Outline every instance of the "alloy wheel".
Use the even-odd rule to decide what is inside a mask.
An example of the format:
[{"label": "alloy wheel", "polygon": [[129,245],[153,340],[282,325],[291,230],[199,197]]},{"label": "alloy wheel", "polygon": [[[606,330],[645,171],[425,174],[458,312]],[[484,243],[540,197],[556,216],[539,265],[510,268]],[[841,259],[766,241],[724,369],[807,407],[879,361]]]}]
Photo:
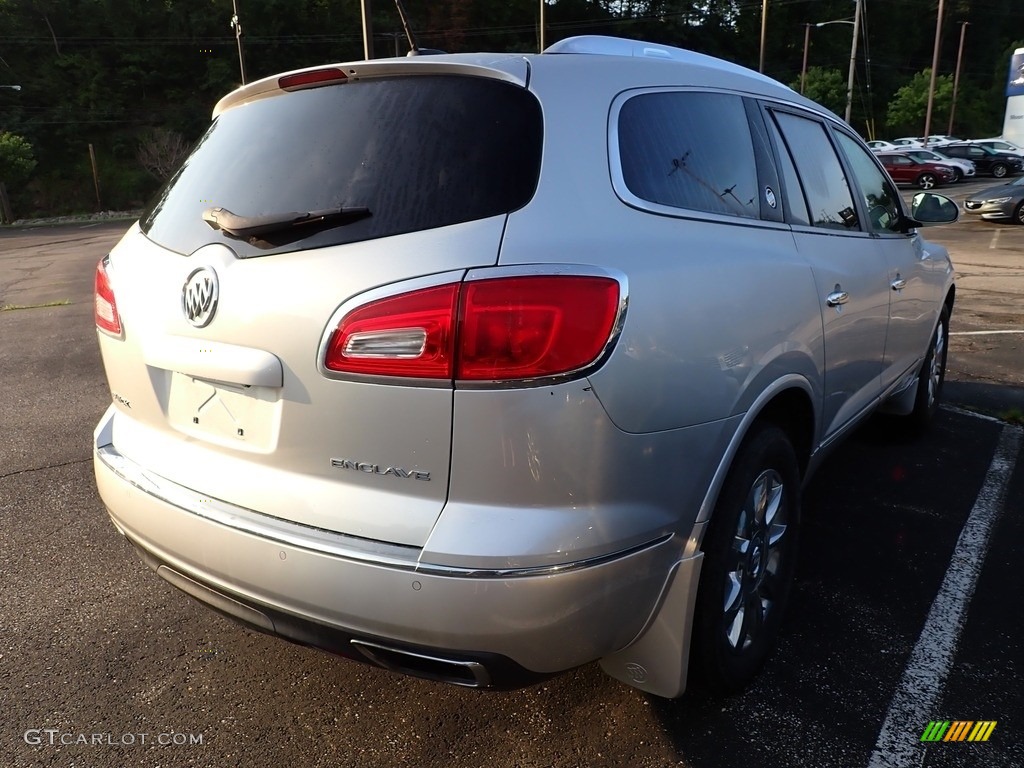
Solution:
[{"label": "alloy wheel", "polygon": [[774,469],[766,469],[756,479],[749,490],[738,519],[729,558],[724,595],[724,628],[727,641],[733,649],[743,650],[756,641],[768,615],[775,607],[777,582],[783,563],[782,553],[788,526],[784,496],[785,487],[781,475]]}]

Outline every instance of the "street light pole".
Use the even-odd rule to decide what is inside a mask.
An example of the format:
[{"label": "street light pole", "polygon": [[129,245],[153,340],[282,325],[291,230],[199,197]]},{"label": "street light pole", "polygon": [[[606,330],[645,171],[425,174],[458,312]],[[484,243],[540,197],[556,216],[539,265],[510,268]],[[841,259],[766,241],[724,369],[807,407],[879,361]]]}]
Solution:
[{"label": "street light pole", "polygon": [[955,73],[951,108],[947,135],[953,135],[954,118],[957,99],[959,78],[960,75],[966,27],[970,24],[964,20],[961,24],[961,32],[958,51]]},{"label": "street light pole", "polygon": [[[832,24],[848,24],[854,26],[848,81],[845,118],[849,124],[851,114],[852,104],[853,82],[854,78],[858,36],[860,15],[860,4],[861,0],[856,0],[855,18],[854,21],[844,20],[835,20],[817,23],[813,25],[818,28]],[[807,39],[805,34],[805,66],[806,64],[806,55]]]}]

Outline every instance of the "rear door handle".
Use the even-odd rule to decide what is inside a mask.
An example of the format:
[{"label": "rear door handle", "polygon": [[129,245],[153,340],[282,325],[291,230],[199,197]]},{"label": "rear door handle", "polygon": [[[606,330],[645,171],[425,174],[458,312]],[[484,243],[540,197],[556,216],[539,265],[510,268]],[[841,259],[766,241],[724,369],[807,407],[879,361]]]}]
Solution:
[{"label": "rear door handle", "polygon": [[892,281],[891,286],[892,290],[899,292],[903,290],[907,284],[906,280],[897,275],[896,279]]},{"label": "rear door handle", "polygon": [[846,291],[836,290],[826,297],[827,306],[834,307],[847,303],[849,299],[849,295]]}]

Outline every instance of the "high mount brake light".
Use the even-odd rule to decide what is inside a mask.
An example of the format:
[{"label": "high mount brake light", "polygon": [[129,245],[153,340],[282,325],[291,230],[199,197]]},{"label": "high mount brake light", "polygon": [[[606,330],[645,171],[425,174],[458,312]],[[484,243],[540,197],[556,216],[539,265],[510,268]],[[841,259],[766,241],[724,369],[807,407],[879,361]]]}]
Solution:
[{"label": "high mount brake light", "polygon": [[94,291],[94,317],[96,326],[101,330],[114,336],[120,337],[122,333],[122,327],[113,291],[107,270],[109,262],[109,257],[105,257],[98,262],[95,274]]},{"label": "high mount brake light", "polygon": [[334,67],[328,67],[283,76],[278,79],[278,86],[282,89],[288,91],[346,82],[348,77],[341,69]]},{"label": "high mount brake light", "polygon": [[368,303],[349,312],[339,322],[328,343],[324,365],[328,370],[381,376],[488,381],[526,380],[569,373],[585,368],[600,357],[612,335],[619,312],[620,296],[619,283],[610,277],[562,275],[504,277],[449,284],[401,294]]}]

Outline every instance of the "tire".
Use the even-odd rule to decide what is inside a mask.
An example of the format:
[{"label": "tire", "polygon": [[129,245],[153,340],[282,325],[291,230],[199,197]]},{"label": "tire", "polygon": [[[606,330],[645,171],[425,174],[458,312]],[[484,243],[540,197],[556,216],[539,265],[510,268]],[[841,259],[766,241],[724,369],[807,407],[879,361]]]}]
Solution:
[{"label": "tire", "polygon": [[953,177],[951,181],[953,183],[958,183],[962,181],[964,177],[963,172],[959,167],[953,166]]},{"label": "tire", "polygon": [[938,186],[938,179],[933,173],[923,173],[918,177],[917,182],[918,187],[922,189],[928,190]]},{"label": "tire", "polygon": [[1018,204],[1014,211],[1012,219],[1014,223],[1019,224],[1024,224],[1024,200]]},{"label": "tire", "polygon": [[1002,163],[997,163],[992,166],[991,171],[993,177],[1001,179],[1007,176],[1008,170],[1007,166]]},{"label": "tire", "polygon": [[929,425],[938,407],[945,375],[948,351],[949,327],[950,314],[948,308],[943,307],[920,371],[913,410],[907,417],[914,428],[923,429]]},{"label": "tire", "polygon": [[697,688],[716,696],[739,692],[753,680],[773,650],[794,579],[800,514],[800,473],[795,451],[784,430],[766,422],[752,428],[734,460],[713,513],[703,548],[705,554],[696,604],[690,666]]}]

